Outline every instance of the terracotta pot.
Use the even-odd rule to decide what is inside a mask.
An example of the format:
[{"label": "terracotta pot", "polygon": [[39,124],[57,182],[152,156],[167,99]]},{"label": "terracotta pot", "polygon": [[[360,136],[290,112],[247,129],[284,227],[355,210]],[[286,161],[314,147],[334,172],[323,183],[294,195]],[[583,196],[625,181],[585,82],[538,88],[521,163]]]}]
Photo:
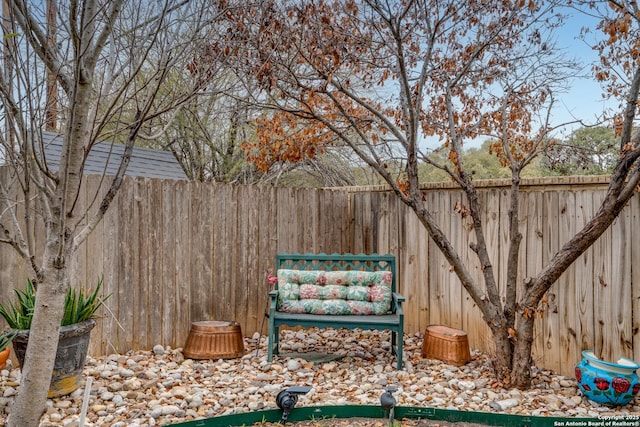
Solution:
[{"label": "terracotta pot", "polygon": [[8,347],[1,351],[0,352],[0,370],[5,368],[6,364],[7,361],[10,355],[10,348]]}]

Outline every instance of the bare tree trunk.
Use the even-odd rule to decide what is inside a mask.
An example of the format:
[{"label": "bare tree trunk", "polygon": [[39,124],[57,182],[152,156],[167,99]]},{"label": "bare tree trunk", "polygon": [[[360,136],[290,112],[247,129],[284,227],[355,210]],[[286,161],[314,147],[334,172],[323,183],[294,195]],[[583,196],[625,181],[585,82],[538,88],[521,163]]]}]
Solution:
[{"label": "bare tree trunk", "polygon": [[19,393],[11,408],[8,426],[23,427],[37,427],[44,410],[55,360],[59,337],[60,324],[62,316],[66,290],[64,284],[68,284],[68,280],[64,276],[65,269],[51,266],[50,273],[45,275],[45,281],[38,285],[36,296],[36,307],[30,331],[30,337],[22,370],[20,388],[28,390],[28,392]]},{"label": "bare tree trunk", "polygon": [[[126,0],[87,0],[60,4],[60,11],[69,12],[64,18],[58,16],[57,3],[52,0],[36,4],[25,0],[3,0],[3,13],[10,15],[11,20],[3,22],[21,29],[21,37],[34,48],[8,52],[26,55],[25,63],[42,63],[44,72],[37,82],[47,82],[46,105],[42,106],[40,91],[25,91],[35,99],[14,99],[14,91],[10,89],[11,80],[0,74],[1,105],[5,106],[7,125],[19,129],[16,147],[13,143],[3,146],[12,154],[16,148],[19,155],[7,156],[10,165],[21,179],[25,227],[12,213],[14,201],[7,198],[3,186],[0,201],[10,209],[0,210],[0,219],[16,230],[16,238],[1,241],[14,247],[23,258],[29,262],[38,283],[35,308],[18,394],[10,410],[8,425],[15,427],[37,427],[45,407],[57,350],[65,297],[73,271],[72,259],[77,248],[97,226],[118,191],[140,129],[145,122],[178,108],[204,88],[202,84],[186,87],[156,102],[169,73],[192,58],[193,52],[190,48],[201,29],[195,22],[186,31],[185,43],[168,43],[160,34],[167,34],[169,15],[191,2],[167,0],[159,13],[138,2],[127,2],[148,19],[132,28],[129,18],[119,19]],[[126,135],[126,144],[122,160],[106,194],[95,212],[78,210],[76,205],[81,189],[84,161],[93,145],[103,133],[108,134],[115,140]],[[42,123],[33,119],[46,118],[46,129],[64,132],[61,156],[57,170],[46,165],[36,149]],[[35,238],[28,233],[41,218],[46,241],[41,263],[36,258]],[[107,46],[111,51],[121,47],[130,57],[117,57],[128,66],[106,60],[103,51]],[[192,22],[189,17],[207,20],[198,13],[206,8],[204,2],[201,9],[184,8],[186,22]],[[58,88],[65,93],[64,109],[58,110]],[[8,61],[13,73],[29,72]],[[115,75],[104,71],[105,66],[120,70]],[[56,26],[57,18],[68,20],[64,27]],[[64,129],[56,129],[59,116],[64,123]],[[95,71],[101,73],[100,84],[96,85]],[[42,207],[36,215],[35,203]],[[10,49],[11,36],[5,40]],[[57,41],[69,49],[60,49]],[[41,18],[46,15],[46,29]]]},{"label": "bare tree trunk", "polygon": [[[44,256],[45,266],[39,275],[42,279],[37,288],[35,308],[22,373],[20,389],[11,409],[8,426],[13,427],[37,427],[45,406],[57,350],[61,320],[64,313],[64,303],[66,290],[69,286],[67,260],[73,256],[72,244],[67,227],[67,220],[73,217],[72,211],[67,210],[67,205],[71,205],[80,185],[80,176],[72,171],[82,170],[77,166],[82,160],[82,145],[81,140],[85,126],[81,123],[72,123],[69,127],[64,147],[68,150],[63,154],[62,162],[67,162],[69,169],[58,182],[53,202],[51,222],[47,234],[47,243]],[[89,108],[81,93],[75,104],[79,111]],[[82,92],[83,86],[78,84],[78,92]]]},{"label": "bare tree trunk", "polygon": [[526,389],[530,387],[531,383],[531,368],[533,364],[531,355],[533,340],[534,316],[520,316],[517,326],[517,332],[515,337],[512,368],[511,372],[512,386],[522,389]]}]

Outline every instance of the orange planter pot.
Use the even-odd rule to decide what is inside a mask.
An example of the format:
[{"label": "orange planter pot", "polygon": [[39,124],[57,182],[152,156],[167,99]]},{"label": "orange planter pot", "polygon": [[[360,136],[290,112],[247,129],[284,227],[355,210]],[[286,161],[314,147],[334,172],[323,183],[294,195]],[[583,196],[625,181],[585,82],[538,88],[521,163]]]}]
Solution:
[{"label": "orange planter pot", "polygon": [[7,361],[10,355],[10,348],[8,347],[1,351],[0,352],[0,370],[5,368],[6,364]]}]

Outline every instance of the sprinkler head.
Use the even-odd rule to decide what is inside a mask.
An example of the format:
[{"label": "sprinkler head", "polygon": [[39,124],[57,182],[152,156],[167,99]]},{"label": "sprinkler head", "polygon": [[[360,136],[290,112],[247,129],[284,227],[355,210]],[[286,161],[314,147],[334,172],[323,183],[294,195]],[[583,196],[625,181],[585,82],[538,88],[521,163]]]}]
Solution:
[{"label": "sprinkler head", "polygon": [[298,400],[298,395],[303,395],[307,393],[311,390],[311,386],[292,386],[279,392],[276,398],[276,403],[279,408],[283,410],[281,422],[283,425],[287,423],[286,422],[291,411],[295,406]]},{"label": "sprinkler head", "polygon": [[385,392],[381,395],[380,399],[381,405],[384,409],[389,411],[389,426],[393,426],[394,422],[394,409],[397,402],[395,398],[392,393],[397,391],[397,386],[389,386],[385,388]]},{"label": "sprinkler head", "polygon": [[381,395],[380,399],[381,405],[384,409],[389,410],[395,407],[397,402],[395,397],[391,394],[397,391],[397,386],[389,386],[385,388],[385,392]]}]

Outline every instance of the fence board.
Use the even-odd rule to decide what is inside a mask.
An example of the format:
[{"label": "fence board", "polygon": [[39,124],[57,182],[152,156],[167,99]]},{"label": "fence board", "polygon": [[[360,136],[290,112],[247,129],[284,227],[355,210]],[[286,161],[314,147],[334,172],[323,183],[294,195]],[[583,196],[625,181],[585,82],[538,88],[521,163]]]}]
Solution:
[{"label": "fence board", "polygon": [[[137,232],[134,238],[135,227],[126,226],[134,218],[133,213],[133,209],[135,189],[135,181],[126,186],[123,186],[120,192],[120,209],[118,212],[118,233],[117,240],[121,243],[117,249],[118,253],[116,259],[119,266],[118,270],[116,295],[119,302],[119,307],[135,307],[132,295],[132,287],[137,285],[134,281],[134,263],[136,258],[137,240],[138,239]],[[117,333],[118,348],[129,349],[133,348],[134,315],[133,310],[121,310],[117,313],[119,322],[122,327]]]},{"label": "fence board", "polygon": [[[500,229],[501,223],[501,217],[500,210],[501,206],[500,197],[502,192],[499,189],[491,188],[486,191],[481,192],[479,196],[484,203],[485,215],[484,234],[495,280],[499,283],[503,271],[497,255],[500,249],[501,237]],[[466,322],[469,324],[474,324],[475,328],[470,328],[467,330],[469,337],[469,343],[472,348],[477,348],[492,352],[494,351],[492,344],[492,334],[488,326],[483,322],[478,322],[477,319],[481,317],[481,312],[477,307],[474,312],[469,315],[474,317]],[[477,280],[484,285],[483,277],[478,276]],[[480,270],[479,275],[484,274]]]},{"label": "fence board", "polygon": [[[557,295],[557,285],[548,291],[546,296],[549,307],[548,314],[543,318],[542,337],[542,345],[543,353],[541,358],[543,366],[560,366],[559,350],[555,344],[557,340],[556,336],[560,328],[560,316],[559,311],[561,307]],[[560,197],[557,192],[544,192],[544,214],[546,226],[544,231],[545,239],[543,255],[543,263],[546,264],[559,249],[559,242],[558,242],[559,230]]]},{"label": "fence board", "polygon": [[640,321],[640,270],[637,257],[640,252],[640,198],[636,196],[630,201],[629,205],[631,220],[631,226],[628,234],[631,244],[632,265],[631,266],[631,299],[632,303],[631,307],[632,317],[632,336],[633,348],[631,357],[635,360],[640,360],[640,347],[639,343]]},{"label": "fence board", "polygon": [[190,242],[197,242],[198,250],[192,251],[190,255],[190,262],[191,280],[189,284],[189,295],[192,301],[191,306],[191,317],[193,321],[207,320],[212,319],[212,291],[213,275],[210,260],[210,255],[213,251],[212,244],[212,230],[210,194],[208,185],[197,184],[192,193],[190,205],[192,219],[189,240],[189,251],[195,245]]},{"label": "fence board", "polygon": [[178,280],[183,280],[178,275],[177,257],[180,253],[176,243],[178,234],[178,229],[184,222],[176,220],[178,213],[176,203],[177,199],[177,190],[175,185],[163,185],[162,192],[162,197],[163,215],[162,222],[163,226],[162,243],[162,275],[159,279],[162,285],[162,298],[161,303],[156,303],[162,317],[162,334],[154,344],[177,343],[174,333],[174,326],[173,321],[176,317],[177,310],[176,303],[178,295],[177,292],[177,286]]},{"label": "fence board", "polygon": [[[430,264],[428,285],[430,290],[430,298],[429,302],[430,308],[430,323],[435,324],[442,323],[444,315],[442,308],[442,301],[444,290],[443,272],[447,269],[444,257],[432,239],[429,239],[429,247],[428,251],[430,256],[429,263]],[[437,204],[439,198],[437,192],[429,192],[426,197],[426,202],[429,209],[431,209],[434,218],[439,218],[441,207]]]},{"label": "fence board", "polygon": [[[572,327],[574,339],[572,340],[571,348],[567,349],[567,360],[574,361],[581,356],[582,349],[593,349],[593,334],[591,330],[593,322],[593,253],[590,249],[576,260],[574,268],[575,292],[574,296],[568,296],[568,304],[573,304],[575,318],[572,319],[567,316],[568,324]],[[592,202],[591,193],[583,190],[576,192],[576,203],[575,226],[576,230],[581,229],[595,212]]]},{"label": "fence board", "polygon": [[296,246],[297,238],[295,231],[294,219],[296,210],[292,216],[292,210],[297,209],[293,193],[294,189],[287,188],[283,189],[279,189],[276,197],[278,209],[277,212],[277,228],[276,232],[277,244],[277,252],[298,252],[303,250],[300,247]]},{"label": "fence board", "polygon": [[594,332],[595,338],[595,349],[596,353],[607,360],[612,360],[613,356],[613,348],[608,339],[614,331],[611,324],[615,322],[615,313],[618,311],[610,305],[613,301],[610,290],[613,288],[610,286],[611,270],[613,260],[610,256],[612,253],[612,239],[611,230],[607,230],[593,246],[594,254],[594,302],[595,328]]},{"label": "fence board", "polygon": [[173,221],[169,222],[164,216],[164,208],[154,210],[154,206],[165,207],[162,181],[154,179],[149,182],[147,205],[145,211],[149,219],[149,224],[147,232],[149,241],[149,259],[147,265],[147,270],[143,272],[148,276],[148,287],[146,300],[149,307],[147,312],[148,334],[146,348],[151,348],[156,344],[162,342],[163,316],[163,302],[166,291],[164,285],[165,279],[163,274],[155,274],[163,271],[164,245],[164,235],[166,227],[170,227]]},{"label": "fence board", "polygon": [[247,253],[252,243],[249,234],[249,230],[251,218],[250,213],[250,207],[254,202],[251,197],[246,186],[236,186],[237,194],[237,211],[235,227],[236,232],[233,247],[234,258],[231,267],[234,272],[231,283],[235,283],[236,292],[235,296],[236,300],[245,301],[245,307],[234,307],[233,319],[237,318],[240,312],[246,310],[245,319],[245,324],[249,325],[256,322],[249,320],[257,314],[251,311],[250,307],[255,310],[255,304],[250,303],[251,296],[248,289],[246,275],[246,269],[249,263],[254,261],[247,258]]},{"label": "fence board", "polygon": [[132,282],[129,288],[134,309],[132,318],[133,330],[136,333],[135,340],[132,336],[131,348],[136,350],[148,348],[147,342],[148,338],[147,321],[147,315],[149,307],[146,297],[148,294],[148,276],[146,273],[148,266],[149,250],[148,221],[144,211],[144,205],[148,203],[147,194],[148,183],[142,179],[135,182],[134,187],[132,217],[129,221],[138,224],[132,232],[131,237],[136,240],[132,244],[136,251],[132,265],[134,270],[132,273]]},{"label": "fence board", "polygon": [[[610,281],[611,287],[611,308],[615,308],[615,312],[609,314],[615,314],[615,317],[611,323],[613,328],[610,337],[617,337],[617,342],[610,339],[612,360],[618,360],[619,356],[629,357],[633,353],[632,346],[632,317],[627,315],[631,312],[631,272],[630,263],[631,255],[630,251],[631,242],[626,239],[618,238],[612,238],[612,272]],[[628,209],[622,212],[614,222],[610,230],[612,236],[626,236],[630,231],[630,213]],[[603,301],[602,311],[606,310],[607,301]]]},{"label": "fence board", "polygon": [[[464,221],[461,214],[456,211],[456,207],[466,208],[466,199],[461,192],[456,192],[451,194],[449,201],[449,205],[444,207],[443,215],[443,224],[448,215],[449,223],[449,235],[452,243],[463,262],[468,258],[464,243]],[[447,325],[455,328],[462,329],[462,294],[463,289],[461,283],[453,270],[452,266],[450,266],[448,275],[449,289],[447,293],[448,301],[448,318]],[[470,265],[466,264],[467,268]]]},{"label": "fence board", "polygon": [[[543,242],[544,231],[543,208],[543,193],[539,191],[533,191],[529,195],[526,205],[526,223],[521,231],[524,237],[521,248],[526,254],[525,268],[521,275],[526,278],[535,276],[541,270],[543,263],[543,253],[544,249]],[[541,342],[542,334],[539,322],[534,323],[534,338],[533,343],[532,356],[537,363],[536,356],[542,354]],[[540,314],[542,318],[549,313],[544,312]]]},{"label": "fence board", "polygon": [[[396,268],[402,271],[405,285],[402,289],[398,288],[406,299],[403,309],[407,320],[405,324],[407,328],[411,328],[415,331],[418,326],[416,320],[419,316],[421,305],[422,288],[427,286],[420,273],[419,263],[424,260],[419,258],[420,247],[422,244],[418,238],[421,226],[418,221],[416,215],[406,216],[406,240],[403,246],[403,252],[400,263],[396,265]],[[412,277],[408,281],[407,277]],[[396,277],[396,281],[400,278]]]},{"label": "fence board", "polygon": [[[86,267],[84,276],[80,275],[78,279],[87,288],[95,286],[100,277],[104,272],[104,262],[105,258],[104,250],[105,246],[102,243],[102,237],[99,244],[96,240],[89,239],[83,247],[78,251],[85,251]],[[85,182],[84,194],[87,199],[95,198],[99,204],[106,191],[105,188],[96,177],[89,177]],[[96,339],[90,342],[90,347],[89,351],[94,354],[100,354],[102,350],[100,341]],[[103,323],[102,319],[98,319],[93,333],[98,336],[102,336],[103,332]],[[96,227],[93,232],[97,236],[103,237],[105,221],[101,221]],[[101,316],[106,316],[104,308],[99,314]],[[90,214],[95,214],[96,210],[95,204]]]},{"label": "fence board", "polygon": [[[191,221],[178,221],[174,244],[175,248],[176,279],[175,284],[175,302],[174,317],[169,319],[173,324],[173,338],[170,344],[175,347],[182,346],[186,341],[192,320],[190,309],[193,300],[190,294],[190,288],[193,278],[190,261],[194,252],[193,248],[197,240],[191,240]],[[175,199],[176,218],[190,218],[191,212],[191,205],[193,193],[197,193],[197,184],[194,191],[187,191],[189,185],[180,180],[175,183],[176,188]]]},{"label": "fence board", "polygon": [[[560,326],[557,331],[556,340],[552,343],[556,349],[554,353],[558,354],[558,360],[560,368],[568,371],[566,364],[575,365],[575,359],[569,359],[572,346],[575,342],[575,324],[574,320],[576,315],[575,304],[568,302],[574,300],[573,296],[576,295],[575,270],[573,265],[561,276],[556,286],[556,294],[559,301],[563,301],[562,307],[563,309],[558,315]],[[566,243],[567,237],[575,234],[576,201],[574,192],[569,191],[561,191],[560,196],[561,202],[560,206],[559,229],[559,234],[563,238],[559,243],[561,248]]]},{"label": "fence board", "polygon": [[[245,275],[244,279],[247,289],[248,302],[247,307],[248,318],[246,328],[253,331],[258,330],[260,320],[262,315],[261,310],[263,310],[262,303],[265,294],[263,289],[259,286],[260,282],[256,281],[255,278],[260,276],[261,267],[260,262],[260,246],[259,242],[263,240],[262,231],[260,228],[260,214],[259,207],[263,205],[267,195],[259,192],[255,187],[247,187],[249,200],[254,200],[254,202],[250,202],[247,207],[249,216],[246,240],[246,256],[244,264],[239,264],[238,267],[244,270]],[[259,199],[259,204],[254,203]]]}]

